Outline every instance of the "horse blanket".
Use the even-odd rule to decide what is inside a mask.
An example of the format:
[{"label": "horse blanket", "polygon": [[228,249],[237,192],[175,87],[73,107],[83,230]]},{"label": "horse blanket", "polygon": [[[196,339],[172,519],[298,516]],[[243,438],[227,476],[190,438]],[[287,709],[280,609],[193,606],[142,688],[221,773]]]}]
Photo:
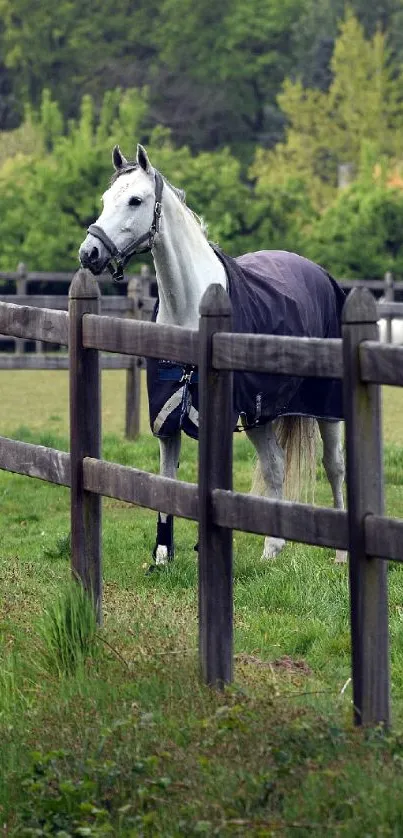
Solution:
[{"label": "horse blanket", "polygon": [[[214,250],[226,269],[228,291],[233,309],[233,331],[247,333],[324,338],[339,338],[341,334],[341,314],[346,295],[337,283],[323,268],[296,254],[284,251],[261,251],[231,258],[214,246]],[[305,378],[249,372],[234,372],[234,429],[240,415],[243,425],[248,428],[272,420],[281,415],[295,415],[338,420],[343,418],[341,381],[331,379]],[[147,380],[151,429],[156,436],[166,437],[181,429],[196,440],[198,436],[198,385],[197,370],[168,362],[147,359]],[[158,303],[153,318],[157,319]]]}]

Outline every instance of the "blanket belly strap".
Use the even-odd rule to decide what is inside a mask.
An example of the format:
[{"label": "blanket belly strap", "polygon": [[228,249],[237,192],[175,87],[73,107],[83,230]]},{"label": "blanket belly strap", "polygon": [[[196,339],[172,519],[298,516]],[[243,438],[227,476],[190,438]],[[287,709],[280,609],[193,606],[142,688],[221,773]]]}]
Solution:
[{"label": "blanket belly strap", "polygon": [[198,434],[198,373],[195,367],[188,365],[181,365],[166,361],[148,362],[147,368],[149,373],[148,380],[150,416],[150,423],[153,434],[161,438],[170,436],[181,430],[197,440]]}]

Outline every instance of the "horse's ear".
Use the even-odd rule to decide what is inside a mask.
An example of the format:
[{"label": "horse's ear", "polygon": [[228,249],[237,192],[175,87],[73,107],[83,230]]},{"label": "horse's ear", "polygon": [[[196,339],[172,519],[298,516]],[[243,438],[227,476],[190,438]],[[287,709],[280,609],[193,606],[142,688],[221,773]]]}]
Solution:
[{"label": "horse's ear", "polygon": [[128,162],[126,158],[122,154],[118,145],[115,145],[113,149],[112,156],[113,165],[117,171],[127,166]]},{"label": "horse's ear", "polygon": [[138,165],[148,174],[151,170],[151,166],[146,150],[141,144],[137,144],[137,153],[136,160]]}]

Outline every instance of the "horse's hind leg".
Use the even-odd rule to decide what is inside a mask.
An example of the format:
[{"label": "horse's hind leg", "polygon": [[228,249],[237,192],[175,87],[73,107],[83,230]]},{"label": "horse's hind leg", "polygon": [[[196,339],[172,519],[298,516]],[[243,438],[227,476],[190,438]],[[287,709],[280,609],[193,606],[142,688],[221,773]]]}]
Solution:
[{"label": "horse's hind leg", "polygon": [[[156,566],[165,566],[173,559],[174,555],[173,524],[173,518],[172,514],[158,513],[156,544],[153,553]],[[181,435],[180,431],[170,437],[159,439],[160,449],[160,475],[175,479],[177,471],[181,442]]]},{"label": "horse's hind leg", "polygon": [[[344,509],[343,488],[345,473],[344,457],[342,435],[342,422],[318,420],[319,428],[323,444],[323,463],[333,494],[334,507],[338,509]],[[342,550],[336,550],[336,562],[343,563],[347,561],[347,552]]]},{"label": "horse's hind leg", "polygon": [[[282,499],[284,476],[284,452],[277,440],[273,424],[268,423],[247,431],[247,436],[255,447],[258,457],[258,465],[263,483],[262,491],[255,480],[251,490],[254,493],[263,494],[267,497],[278,499]],[[266,535],[262,559],[274,559],[283,548],[285,543],[284,539]]]}]

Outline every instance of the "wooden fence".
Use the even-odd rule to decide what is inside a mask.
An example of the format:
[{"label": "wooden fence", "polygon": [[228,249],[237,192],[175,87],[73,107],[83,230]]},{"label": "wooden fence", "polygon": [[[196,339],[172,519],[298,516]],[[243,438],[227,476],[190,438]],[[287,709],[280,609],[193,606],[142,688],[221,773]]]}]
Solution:
[{"label": "wooden fence", "polygon": [[[403,386],[403,347],[380,345],[377,339],[377,306],[369,290],[354,290],[345,304],[342,339],[313,339],[237,334],[231,333],[231,309],[228,297],[220,286],[210,286],[202,301],[199,331],[100,315],[100,294],[97,282],[87,271],[78,271],[71,285],[68,312],[0,303],[0,331],[4,334],[68,346],[70,358],[70,453],[0,437],[0,468],[71,487],[72,564],[74,572],[95,597],[100,621],[102,614],[101,533],[100,498],[105,495],[155,510],[199,521],[199,633],[201,670],[205,682],[219,686],[232,680],[232,529],[243,530],[326,547],[349,550],[353,692],[354,716],[357,724],[389,723],[389,670],[386,560],[403,561],[403,520],[385,517],[379,384]],[[252,496],[232,491],[232,438],[231,413],[233,369],[304,376],[343,378],[346,422],[348,512]],[[160,358],[199,366],[200,410],[199,485],[185,483],[101,460],[100,352]]]},{"label": "wooden fence", "polygon": [[[15,273],[0,273],[0,279],[11,281],[15,284],[16,294],[0,294],[0,302],[50,309],[68,310],[68,293],[40,295],[28,293],[29,289],[38,284],[53,282],[60,284],[70,284],[72,276],[67,273],[28,273],[24,265],[20,264]],[[150,319],[156,298],[150,295],[156,278],[149,271],[148,266],[143,265],[140,275],[131,276],[123,282],[127,294],[118,296],[106,295],[102,297],[101,313],[115,316],[132,318],[137,320]],[[0,352],[0,370],[67,370],[69,365],[68,355],[64,352],[60,352],[60,346],[51,346],[52,351],[45,352],[49,345],[42,341],[35,341],[35,352],[26,352],[26,339],[0,334],[0,344],[12,340],[15,345],[15,352]],[[101,369],[126,369],[125,434],[128,439],[135,440],[140,431],[141,393],[140,382],[141,370],[144,366],[144,359],[115,354],[101,357]],[[98,276],[98,282],[111,284],[111,275]]]},{"label": "wooden fence", "polygon": [[[66,287],[70,282],[72,274],[60,272],[51,273],[43,272],[29,272],[24,264],[20,262],[16,272],[0,272],[0,279],[14,284],[16,294],[8,294],[0,295],[0,302],[11,302],[19,305],[66,310],[68,306],[68,298],[66,294],[37,295],[28,292],[38,284],[55,283]],[[106,295],[101,298],[101,313],[149,321],[155,305],[156,282],[147,265],[143,265],[140,274],[126,278],[123,283],[127,295],[115,296]],[[126,369],[125,428],[126,437],[131,440],[135,440],[139,434],[141,409],[141,370],[144,366],[144,359],[115,354],[101,357],[101,369]],[[66,353],[55,352],[45,353],[46,345],[41,341],[36,341],[36,353],[26,352],[24,338],[15,338],[15,353],[0,352],[0,370],[34,369],[39,370],[68,370],[68,357]],[[382,279],[376,280],[361,279],[341,280],[341,285],[348,290],[365,287],[370,289],[375,294],[382,294],[383,301],[379,308],[379,317],[384,317],[387,323],[386,338],[389,343],[392,338],[392,318],[403,318],[403,305],[395,303],[396,290],[398,296],[402,296],[399,287],[391,273],[387,272]],[[109,274],[98,276],[98,283],[111,285],[111,279]],[[0,335],[0,341],[10,340],[10,336]]]}]

